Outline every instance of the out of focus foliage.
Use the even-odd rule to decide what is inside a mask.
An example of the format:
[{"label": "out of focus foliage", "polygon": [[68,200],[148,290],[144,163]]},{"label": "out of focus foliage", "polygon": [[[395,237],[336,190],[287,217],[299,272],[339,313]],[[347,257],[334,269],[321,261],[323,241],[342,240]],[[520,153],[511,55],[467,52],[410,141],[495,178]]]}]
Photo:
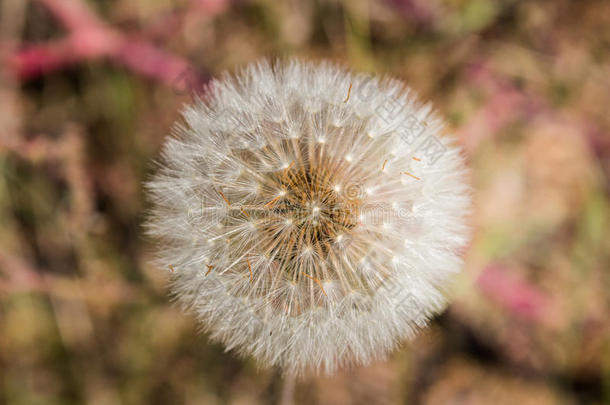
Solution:
[{"label": "out of focus foliage", "polygon": [[[198,333],[196,322],[173,305],[166,293],[169,271],[151,266],[154,250],[140,229],[147,207],[140,184],[155,170],[151,164],[180,109],[206,78],[263,57],[330,59],[355,69],[399,76],[439,108],[469,157],[476,205],[471,219],[475,230],[464,273],[456,283],[453,303],[422,336],[384,362],[329,378],[310,378],[297,384],[296,403],[355,404],[610,404],[610,213],[609,194],[610,150],[610,3],[603,0],[570,1],[402,0],[191,0],[78,0],[129,41],[143,41],[192,65],[184,72],[168,78],[158,58],[121,63],[129,54],[113,58],[98,55],[101,35],[70,35],[70,28],[52,12],[52,0],[3,0],[0,4],[0,55],[7,58],[0,71],[0,404],[260,404],[276,402],[282,385],[278,374],[228,354]],[[61,54],[56,67],[44,49],[70,37],[77,52]],[[20,76],[13,57],[29,47],[38,51],[29,55],[34,74]]]}]

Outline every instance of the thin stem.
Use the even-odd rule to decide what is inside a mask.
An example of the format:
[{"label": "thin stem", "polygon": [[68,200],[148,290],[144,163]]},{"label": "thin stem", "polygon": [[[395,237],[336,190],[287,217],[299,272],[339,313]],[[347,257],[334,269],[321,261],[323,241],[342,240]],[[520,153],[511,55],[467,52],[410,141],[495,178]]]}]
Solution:
[{"label": "thin stem", "polygon": [[284,378],[284,385],[282,391],[281,397],[280,398],[279,405],[294,405],[295,378],[293,375],[286,375]]}]

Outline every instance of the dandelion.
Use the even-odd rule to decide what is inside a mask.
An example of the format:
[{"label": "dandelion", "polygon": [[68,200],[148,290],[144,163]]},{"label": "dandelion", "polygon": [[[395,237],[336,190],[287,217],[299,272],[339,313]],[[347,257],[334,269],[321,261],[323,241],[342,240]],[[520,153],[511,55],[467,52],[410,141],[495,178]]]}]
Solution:
[{"label": "dandelion", "polygon": [[[164,147],[159,171],[147,185],[153,205],[147,231],[159,240],[159,261],[172,270],[172,291],[181,303],[195,314],[210,337],[243,355],[255,357],[262,366],[277,366],[290,376],[316,372],[334,373],[340,367],[363,364],[385,357],[402,341],[410,338],[446,305],[446,291],[452,277],[461,268],[460,254],[467,241],[466,215],[470,205],[463,161],[458,147],[441,135],[442,123],[427,105],[420,105],[403,82],[349,73],[333,65],[291,61],[274,65],[264,62],[253,64],[236,74],[211,82],[203,98],[184,108],[182,121]],[[434,144],[437,155],[432,157],[421,145]]]}]

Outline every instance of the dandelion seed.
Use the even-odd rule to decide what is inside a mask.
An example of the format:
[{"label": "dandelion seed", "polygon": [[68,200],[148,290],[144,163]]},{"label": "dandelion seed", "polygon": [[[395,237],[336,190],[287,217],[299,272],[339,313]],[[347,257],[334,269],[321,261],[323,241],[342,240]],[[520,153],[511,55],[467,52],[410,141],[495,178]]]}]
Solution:
[{"label": "dandelion seed", "polygon": [[231,203],[229,201],[221,191],[218,191],[218,192],[229,207],[231,206]]},{"label": "dandelion seed", "polygon": [[284,176],[287,176],[290,170],[294,164],[294,160],[293,162],[291,162],[289,166],[284,170]]},{"label": "dandelion seed", "polygon": [[265,203],[265,207],[269,208],[270,207],[278,201],[281,197],[282,196],[279,196],[275,197],[273,200],[269,201],[266,205]]},{"label": "dandelion seed", "polygon": [[251,266],[249,259],[246,259],[247,264],[250,275],[250,283],[252,283],[253,279],[253,274]]},{"label": "dandelion seed", "polygon": [[354,83],[350,83],[350,84],[347,95],[346,100],[345,98],[344,103],[347,103],[350,97],[353,84]]},{"label": "dandelion seed", "polygon": [[305,273],[303,273],[305,276],[317,283],[317,284],[320,288],[325,296],[327,297],[327,295],[320,280],[317,278],[309,275]]},{"label": "dandelion seed", "polygon": [[421,180],[420,178],[408,172],[403,172],[403,174],[407,175],[417,180]]},{"label": "dandelion seed", "polygon": [[[446,305],[445,292],[450,279],[461,268],[461,254],[468,241],[466,215],[470,206],[465,166],[458,147],[435,126],[427,130],[447,151],[434,164],[418,166],[418,176],[400,171],[420,181],[415,186],[405,185],[401,176],[380,176],[390,155],[398,167],[413,158],[398,129],[415,117],[440,122],[428,108],[419,103],[402,82],[391,79],[377,80],[345,71],[332,65],[291,61],[274,65],[263,62],[249,66],[232,77],[212,81],[203,99],[185,108],[182,121],[164,147],[161,169],[147,185],[153,208],[147,224],[149,234],[159,239],[159,259],[164,268],[173,263],[182,263],[172,278],[172,292],[193,311],[210,337],[246,356],[253,356],[262,366],[278,366],[285,374],[332,373],[345,366],[366,364],[385,357],[402,341],[410,338]],[[371,206],[397,211],[398,207],[418,207],[419,226],[412,226],[412,215],[378,216],[380,210]],[[397,104],[396,113],[381,118],[377,108],[387,99]],[[188,211],[201,204],[203,221],[192,221]],[[358,98],[349,103],[352,87],[358,90]],[[203,277],[218,268],[220,277]],[[332,124],[342,116],[341,132]],[[222,209],[231,202],[241,209]],[[285,112],[290,119],[277,120]],[[345,83],[351,84],[345,98]]]}]

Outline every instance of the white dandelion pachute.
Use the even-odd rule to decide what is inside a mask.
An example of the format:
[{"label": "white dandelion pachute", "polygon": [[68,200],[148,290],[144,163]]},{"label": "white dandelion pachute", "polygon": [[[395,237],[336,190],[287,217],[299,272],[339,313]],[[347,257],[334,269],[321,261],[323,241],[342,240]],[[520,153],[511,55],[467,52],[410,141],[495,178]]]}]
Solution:
[{"label": "white dandelion pachute", "polygon": [[420,105],[403,82],[350,73],[332,65],[291,61],[273,66],[265,62],[251,65],[238,73],[210,83],[204,97],[183,110],[184,121],[164,146],[160,170],[147,185],[153,208],[147,224],[148,233],[159,239],[159,262],[173,270],[172,291],[184,305],[195,313],[211,337],[244,355],[254,356],[261,365],[278,366],[289,374],[303,374],[310,371],[331,373],[343,366],[366,363],[385,356],[400,342],[411,337],[446,305],[445,293],[453,274],[459,271],[462,263],[460,256],[469,236],[465,217],[471,205],[461,150],[441,134],[442,124],[429,107]]}]

